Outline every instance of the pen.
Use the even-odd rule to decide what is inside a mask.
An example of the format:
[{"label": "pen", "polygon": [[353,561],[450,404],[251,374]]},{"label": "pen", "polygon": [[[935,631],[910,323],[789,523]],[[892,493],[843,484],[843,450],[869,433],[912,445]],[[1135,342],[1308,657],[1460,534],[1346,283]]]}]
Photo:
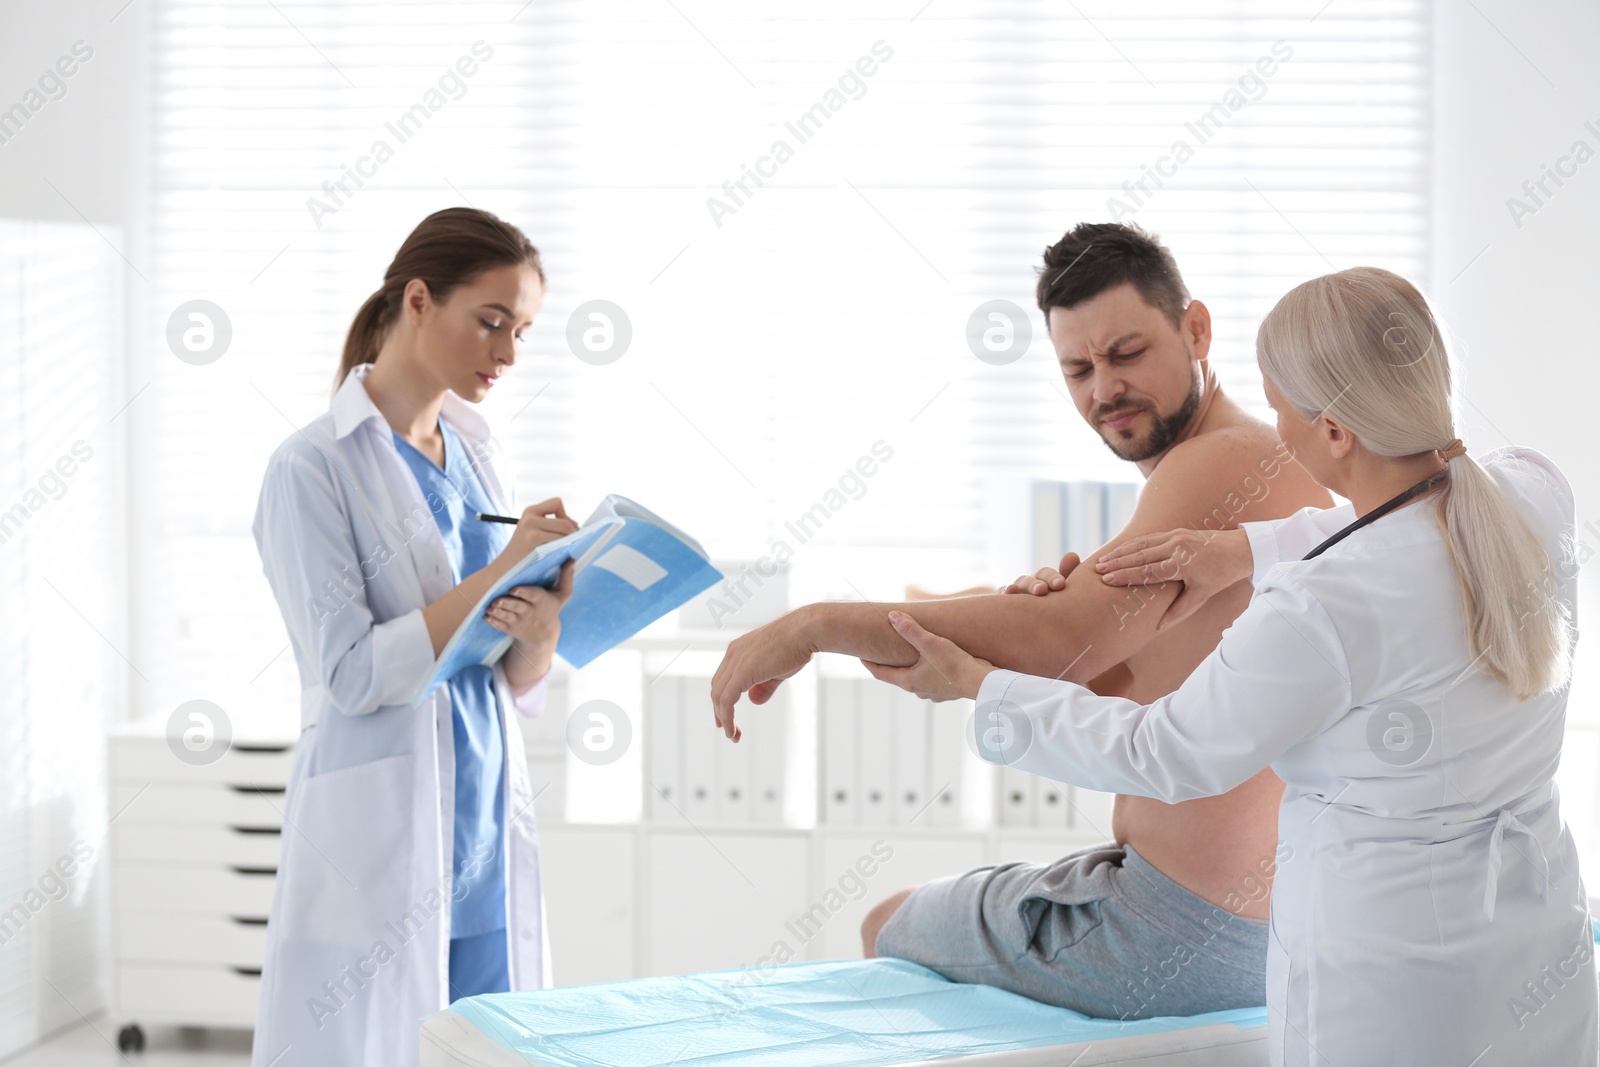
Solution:
[{"label": "pen", "polygon": [[520,520],[517,518],[509,517],[486,513],[478,513],[477,518],[482,521],[496,522],[514,525],[518,524]]}]

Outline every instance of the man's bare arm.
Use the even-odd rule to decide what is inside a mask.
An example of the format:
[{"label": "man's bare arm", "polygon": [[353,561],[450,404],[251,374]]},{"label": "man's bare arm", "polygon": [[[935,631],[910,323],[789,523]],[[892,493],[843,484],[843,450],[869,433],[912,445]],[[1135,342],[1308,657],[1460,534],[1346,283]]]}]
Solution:
[{"label": "man's bare arm", "polygon": [[[731,724],[733,704],[747,689],[753,702],[763,703],[783,680],[799,670],[818,651],[836,652],[888,665],[910,665],[917,655],[886,620],[890,608],[905,612],[925,628],[947,637],[974,655],[1009,669],[1085,683],[1127,659],[1155,637],[1157,624],[1179,591],[1175,584],[1130,588],[1105,585],[1091,569],[1096,552],[1068,579],[1064,589],[1043,597],[994,594],[910,603],[827,603],[803,607],[732,643],[713,683],[713,701],[720,722]],[[1281,450],[1274,437],[1264,446],[1261,431],[1218,431],[1200,436],[1174,449],[1152,472],[1130,524],[1109,543],[1175,528],[1225,529],[1240,522],[1279,517],[1329,499]]]},{"label": "man's bare arm", "polygon": [[[916,652],[887,621],[889,610],[904,611],[926,629],[950,639],[971,654],[1009,670],[1085,682],[1140,651],[1155,635],[1157,624],[1180,589],[1176,582],[1133,588],[1106,585],[1093,570],[1093,561],[1109,546],[1137,536],[1184,527],[1222,529],[1267,516],[1259,512],[1272,504],[1270,492],[1256,502],[1240,491],[1231,514],[1226,496],[1253,467],[1261,448],[1241,444],[1236,435],[1219,432],[1196,439],[1175,450],[1152,472],[1128,526],[1086,559],[1086,566],[1067,576],[1065,588],[1042,597],[991,594],[902,603],[832,602],[797,608],[796,633],[815,651],[839,653],[887,665],[904,666],[916,662]],[[1304,506],[1296,496],[1294,507]]]}]

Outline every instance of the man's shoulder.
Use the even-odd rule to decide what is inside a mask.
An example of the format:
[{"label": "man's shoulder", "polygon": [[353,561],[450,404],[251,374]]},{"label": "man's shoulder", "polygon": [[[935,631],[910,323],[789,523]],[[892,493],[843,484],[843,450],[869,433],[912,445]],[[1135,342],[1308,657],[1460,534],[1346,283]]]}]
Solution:
[{"label": "man's shoulder", "polygon": [[1263,422],[1224,426],[1199,433],[1171,448],[1151,472],[1150,479],[1179,480],[1190,481],[1198,477],[1208,480],[1255,473],[1258,477],[1291,461],[1290,453],[1273,428]]},{"label": "man's shoulder", "polygon": [[1283,517],[1305,507],[1325,507],[1333,503],[1326,490],[1316,484],[1305,470],[1293,462],[1292,455],[1273,428],[1263,423],[1226,426],[1200,433],[1174,447],[1151,472],[1146,488],[1170,496],[1207,526],[1233,526],[1238,523]]}]

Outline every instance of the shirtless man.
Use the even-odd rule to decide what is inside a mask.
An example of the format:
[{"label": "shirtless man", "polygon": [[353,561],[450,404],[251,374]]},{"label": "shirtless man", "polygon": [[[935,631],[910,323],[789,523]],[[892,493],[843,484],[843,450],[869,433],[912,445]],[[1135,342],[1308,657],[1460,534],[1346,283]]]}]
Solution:
[{"label": "shirtless man", "polygon": [[[1115,798],[1112,841],[1045,864],[1014,863],[982,868],[899,892],[874,908],[861,929],[866,953],[908,958],[955,980],[995,985],[1038,1000],[1109,1019],[1180,1015],[1263,1004],[1270,883],[1278,859],[1277,813],[1284,785],[1269,769],[1224,795],[1172,805],[1132,795]],[[1212,338],[1209,310],[1190,297],[1170,253],[1153,236],[1126,224],[1080,224],[1047,250],[1036,293],[1074,406],[1114,453],[1136,465],[1147,480],[1132,519],[1111,543],[1181,527],[1217,531],[1333,502],[1291,457],[1273,430],[1223,394],[1207,361]],[[824,603],[801,607],[732,642],[711,684],[717,723],[736,741],[735,703],[746,692],[758,706],[820,651],[841,653],[879,664],[909,666],[918,656],[886,620],[891,607],[998,667],[1067,679],[1145,703],[1174,691],[1212,650],[1251,597],[1247,581],[1218,594],[1181,622],[1157,628],[1183,587],[1178,583],[1137,587],[1107,584],[1088,562],[1074,570],[1069,556],[1064,579],[1049,567],[1011,588],[1045,595],[977,595],[900,604]]]}]

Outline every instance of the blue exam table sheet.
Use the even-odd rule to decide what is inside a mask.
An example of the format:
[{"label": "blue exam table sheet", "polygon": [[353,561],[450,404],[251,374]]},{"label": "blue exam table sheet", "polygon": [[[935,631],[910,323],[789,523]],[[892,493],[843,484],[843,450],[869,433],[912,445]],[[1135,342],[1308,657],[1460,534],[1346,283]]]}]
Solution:
[{"label": "blue exam table sheet", "polygon": [[1267,1025],[1266,1007],[1133,1021],[1095,1019],[991,987],[951,982],[932,971],[900,959],[792,963],[759,970],[735,970],[467,998],[449,1008],[506,1049],[541,1067],[644,1067],[666,1063],[713,1067],[754,1064],[770,1067],[870,1067],[1153,1034],[1226,1023],[1246,1030]]}]

